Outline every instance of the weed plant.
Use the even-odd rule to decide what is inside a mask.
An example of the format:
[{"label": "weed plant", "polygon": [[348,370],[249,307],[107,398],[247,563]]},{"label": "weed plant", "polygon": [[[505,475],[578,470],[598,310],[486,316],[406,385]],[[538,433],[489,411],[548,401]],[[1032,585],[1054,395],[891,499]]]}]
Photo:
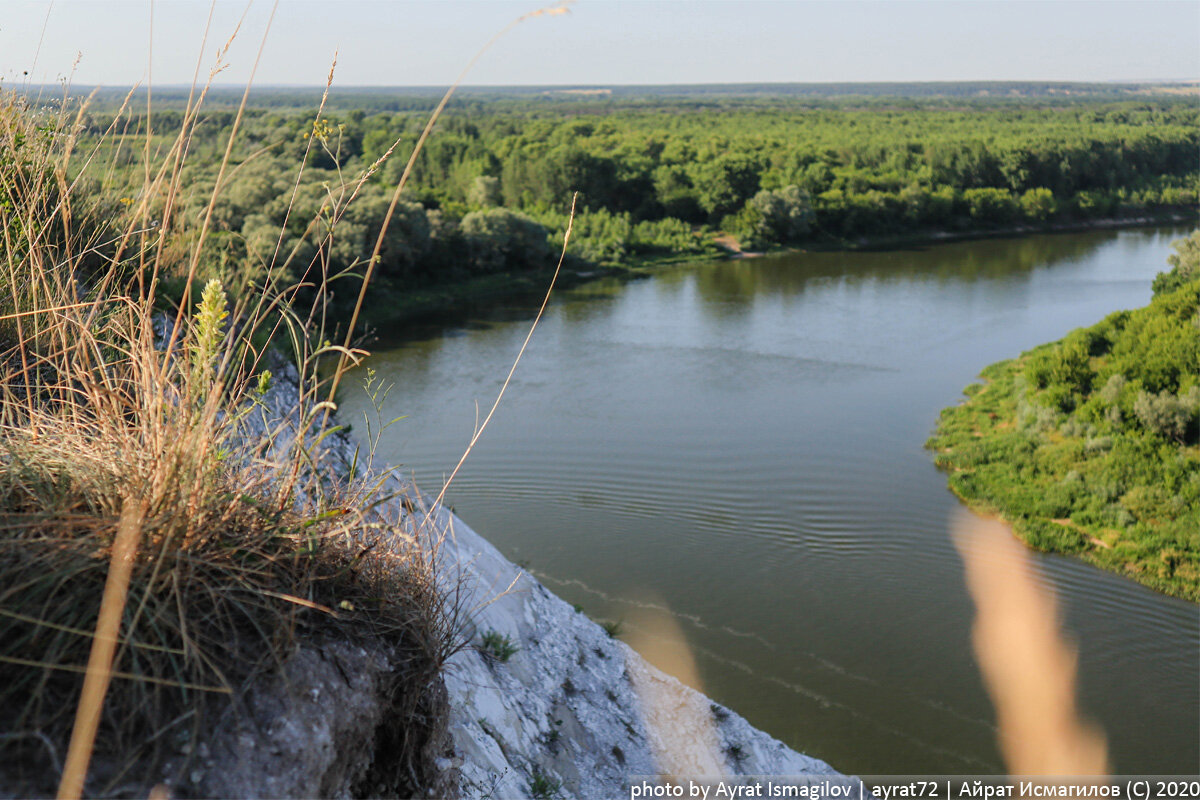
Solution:
[{"label": "weed plant", "polygon": [[481,641],[481,648],[483,653],[495,662],[503,663],[507,661],[521,649],[514,643],[510,637],[495,630],[489,630],[483,634]]},{"label": "weed plant", "polygon": [[551,778],[539,771],[535,769],[529,783],[529,790],[530,796],[539,800],[548,800],[559,796],[559,792],[561,788],[561,782]]}]

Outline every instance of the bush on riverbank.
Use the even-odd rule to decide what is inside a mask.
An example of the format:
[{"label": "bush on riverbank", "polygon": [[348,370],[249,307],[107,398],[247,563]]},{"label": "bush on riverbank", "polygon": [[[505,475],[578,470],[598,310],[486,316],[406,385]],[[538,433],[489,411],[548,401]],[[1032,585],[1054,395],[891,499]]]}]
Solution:
[{"label": "bush on riverbank", "polygon": [[935,434],[929,441],[939,467],[949,473],[950,488],[972,506],[1007,518],[1021,537],[1037,549],[1074,554],[1165,592],[1194,600],[1200,599],[1200,273],[1200,231],[1177,243],[1171,269],[1155,279],[1155,296],[1147,308],[1113,313],[1100,323],[983,370],[984,383],[968,387],[966,402],[943,411]]},{"label": "bush on riverbank", "polygon": [[[375,483],[347,483],[323,465],[318,442],[328,431],[313,368],[324,337],[319,306],[304,321],[286,303],[292,288],[271,278],[277,264],[266,261],[257,281],[244,275],[235,295],[215,279],[192,296],[208,228],[175,225],[180,191],[178,166],[189,129],[186,123],[155,163],[142,164],[148,182],[135,192],[115,194],[102,181],[106,164],[80,165],[94,154],[76,149],[78,130],[70,116],[37,111],[9,92],[0,95],[0,366],[0,694],[0,774],[5,790],[23,796],[55,790],[78,702],[100,716],[88,793],[145,792],[160,777],[156,766],[172,758],[179,782],[215,717],[255,679],[278,670],[300,641],[324,634],[381,640],[396,654],[394,725],[411,727],[389,763],[404,782],[430,774],[422,737],[440,725],[427,697],[444,660],[458,643],[453,609],[438,592],[425,550],[376,511]],[[268,409],[270,375],[263,346],[274,328],[289,332],[301,376],[299,409]],[[118,626],[110,686],[86,702],[79,700],[84,671],[105,614]],[[327,252],[331,240],[317,234],[314,249]],[[128,567],[127,594],[120,587],[121,564]],[[167,284],[179,288],[175,299],[162,293]]]}]

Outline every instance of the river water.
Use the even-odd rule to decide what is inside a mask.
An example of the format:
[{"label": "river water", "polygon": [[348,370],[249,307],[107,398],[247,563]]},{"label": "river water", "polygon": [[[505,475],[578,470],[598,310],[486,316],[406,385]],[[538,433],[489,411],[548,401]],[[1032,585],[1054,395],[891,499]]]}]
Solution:
[{"label": "river water", "polygon": [[[807,253],[666,268],[647,280],[597,282],[563,294],[550,305],[496,417],[447,496],[461,517],[568,601],[596,619],[621,620],[628,634],[646,604],[670,608],[695,655],[703,690],[795,748],[858,774],[1002,772],[992,712],[970,649],[971,606],[947,523],[957,504],[923,447],[941,408],[955,403],[983,366],[1150,299],[1150,282],[1185,229],[1148,228],[958,242],[878,252]],[[1113,765],[1120,773],[1200,773],[1200,615],[1197,608],[1066,557],[1038,556],[1039,568],[1058,593],[1067,634],[1079,649],[1080,707],[1107,732]],[[382,419],[408,415],[382,433],[377,454],[435,493],[495,395],[528,327],[533,308],[516,304],[445,324],[378,350],[368,363],[393,386],[379,412]],[[360,387],[361,371],[342,394],[342,416],[362,438],[377,412]]]}]

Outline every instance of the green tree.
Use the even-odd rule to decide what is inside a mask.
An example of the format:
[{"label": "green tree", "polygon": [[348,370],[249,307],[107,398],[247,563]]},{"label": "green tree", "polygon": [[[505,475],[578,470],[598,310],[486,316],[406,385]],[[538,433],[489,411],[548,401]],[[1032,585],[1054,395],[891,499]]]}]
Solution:
[{"label": "green tree", "polygon": [[1022,212],[1026,218],[1035,221],[1045,221],[1054,215],[1057,210],[1057,203],[1051,190],[1044,187],[1036,187],[1026,191],[1021,195],[1020,204]]},{"label": "green tree", "polygon": [[1200,276],[1200,228],[1189,236],[1172,243],[1176,252],[1168,256],[1168,263],[1173,269],[1158,274],[1153,283],[1153,291],[1155,295],[1171,292]]},{"label": "green tree", "polygon": [[483,175],[475,177],[467,197],[468,205],[478,208],[488,208],[498,206],[503,203],[503,196],[499,179],[492,176]]},{"label": "green tree", "polygon": [[755,239],[778,243],[797,242],[809,232],[815,215],[808,192],[795,185],[789,185],[780,189],[759,191],[748,203],[757,211],[758,217],[755,232]]},{"label": "green tree", "polygon": [[695,182],[701,207],[715,220],[738,209],[758,190],[760,166],[756,159],[745,155],[726,154],[703,166],[695,177]]},{"label": "green tree", "polygon": [[985,223],[1002,224],[1012,221],[1016,216],[1017,204],[1012,195],[1007,190],[988,187],[967,189],[963,194],[963,198],[969,210],[970,217],[974,220]]}]

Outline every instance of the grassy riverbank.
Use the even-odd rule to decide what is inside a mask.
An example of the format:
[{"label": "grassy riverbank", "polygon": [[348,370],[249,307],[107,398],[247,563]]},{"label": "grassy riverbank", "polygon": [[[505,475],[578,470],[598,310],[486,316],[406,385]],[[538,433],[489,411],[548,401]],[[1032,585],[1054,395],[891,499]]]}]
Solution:
[{"label": "grassy riverbank", "polygon": [[1098,324],[984,369],[981,382],[966,388],[967,400],[943,412],[929,444],[953,491],[976,510],[1003,515],[1021,538],[1037,549],[1074,555],[1169,594],[1200,601],[1200,232],[1177,244],[1171,270],[1155,280],[1155,297],[1147,308],[1113,313]]}]

